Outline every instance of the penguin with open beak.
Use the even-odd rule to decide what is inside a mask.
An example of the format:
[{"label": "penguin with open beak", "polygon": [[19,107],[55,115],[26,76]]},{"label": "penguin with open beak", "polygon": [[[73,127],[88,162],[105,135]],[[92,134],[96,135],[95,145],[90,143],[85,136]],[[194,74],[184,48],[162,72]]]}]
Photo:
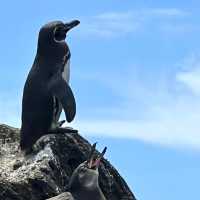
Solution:
[{"label": "penguin with open beak", "polygon": [[70,179],[69,186],[69,192],[65,192],[55,197],[48,199],[49,200],[106,200],[106,199],[99,185],[99,181],[98,180],[99,176],[99,172],[98,169],[100,165],[102,159],[107,149],[106,146],[100,154],[96,156],[95,154],[96,142],[92,147],[89,155],[87,160],[80,164],[74,171]]},{"label": "penguin with open beak", "polygon": [[73,197],[78,200],[106,200],[106,199],[99,185],[99,180],[98,182],[99,175],[99,171],[98,171],[101,161],[101,160],[106,152],[107,148],[106,146],[102,151],[103,152],[96,156],[95,154],[96,144],[97,143],[94,143],[91,149],[91,151],[89,155],[87,160],[79,165],[75,170],[72,175],[70,179],[69,186],[70,191]]}]

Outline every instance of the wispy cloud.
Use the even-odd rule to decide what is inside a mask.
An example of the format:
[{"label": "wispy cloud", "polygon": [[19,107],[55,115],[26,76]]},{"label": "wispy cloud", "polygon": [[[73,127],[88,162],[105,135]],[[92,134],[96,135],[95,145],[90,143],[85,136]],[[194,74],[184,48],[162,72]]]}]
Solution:
[{"label": "wispy cloud", "polygon": [[199,95],[200,93],[200,68],[197,68],[192,71],[186,72],[182,72],[177,75],[177,79],[183,83],[196,94]]},{"label": "wispy cloud", "polygon": [[147,24],[151,22],[152,23],[152,19],[167,19],[185,17],[189,15],[189,12],[187,12],[183,10],[175,8],[154,8],[150,9],[134,10],[123,12],[108,12],[104,13],[85,19],[82,20],[82,30],[80,27],[80,30],[81,34],[91,36],[91,35],[96,36],[105,37],[107,38],[121,36],[137,32],[137,31],[142,30],[145,26]]},{"label": "wispy cloud", "polygon": [[188,65],[191,67],[186,69],[185,70],[178,73],[176,77],[178,81],[182,82],[188,89],[196,95],[200,95],[200,60],[198,55],[197,57],[193,55],[190,59],[186,61],[186,65]]},{"label": "wispy cloud", "polygon": [[148,9],[143,11],[144,16],[145,15],[161,16],[168,17],[166,16],[171,17],[181,17],[189,15],[189,12],[187,12],[183,10],[175,8],[154,8],[152,9]]},{"label": "wispy cloud", "polygon": [[185,119],[181,118],[181,114],[185,114],[183,110],[181,110],[180,115],[176,118],[172,116],[176,113],[170,113],[164,116],[160,119],[149,121],[129,121],[107,120],[95,120],[81,121],[74,125],[81,128],[81,134],[88,136],[88,135],[93,136],[98,136],[118,138],[134,139],[139,140],[150,143],[163,145],[166,146],[170,146],[180,148],[189,148],[196,149],[200,150],[200,136],[199,134],[200,130],[200,126],[193,126],[198,124],[200,117],[200,115],[196,116],[196,120],[186,117]]},{"label": "wispy cloud", "polygon": [[[195,92],[199,94],[200,86],[198,76],[200,80],[200,64],[199,66],[200,59],[196,58],[196,61],[192,61],[192,63],[186,62],[183,63],[184,66],[170,78],[175,82],[167,81],[162,83],[158,80],[159,84],[159,88],[149,88],[148,82],[137,82],[131,78],[131,71],[129,72],[130,76],[126,76],[126,78],[119,83],[116,81],[113,82],[105,79],[100,81],[113,91],[124,97],[126,103],[123,104],[116,108],[115,116],[108,118],[85,119],[77,121],[75,124],[81,130],[82,134],[91,135],[100,135],[108,137],[121,138],[125,138],[141,140],[147,142],[176,147],[196,149],[200,150],[200,127],[199,123],[200,117],[200,96],[193,96],[191,92]],[[141,102],[144,101],[145,107],[143,111],[140,107],[141,105],[133,103],[136,96]],[[165,88],[173,88],[176,87],[181,90],[172,94]],[[109,112],[113,112],[109,108],[103,109],[105,117]],[[133,113],[137,113],[140,117],[136,118]],[[183,72],[182,69],[187,69],[187,72]],[[132,83],[134,83],[134,91],[133,87]],[[143,112],[142,116],[140,112]],[[195,73],[194,70],[194,65],[195,67]]]},{"label": "wispy cloud", "polygon": [[95,16],[94,16],[89,19],[85,20],[82,26],[83,27],[84,27],[81,33],[87,35],[92,35],[109,38],[130,33],[134,32],[139,29],[140,24],[138,20],[134,20],[134,16],[133,13],[129,12],[124,12],[119,13],[115,12],[111,12],[109,13],[105,13]]}]

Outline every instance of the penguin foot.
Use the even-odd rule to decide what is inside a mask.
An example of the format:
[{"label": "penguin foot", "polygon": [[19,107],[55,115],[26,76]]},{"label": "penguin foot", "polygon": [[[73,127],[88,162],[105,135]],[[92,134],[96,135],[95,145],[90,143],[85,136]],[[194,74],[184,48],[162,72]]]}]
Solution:
[{"label": "penguin foot", "polygon": [[63,120],[58,122],[58,127],[61,127],[66,121],[67,120]]},{"label": "penguin foot", "polygon": [[74,129],[71,127],[60,127],[59,130],[60,131],[67,133],[78,133],[78,130]]},{"label": "penguin foot", "polygon": [[58,127],[54,129],[53,129],[48,132],[50,134],[59,134],[62,133],[60,134],[65,133],[78,133],[78,130],[74,129],[70,127]]}]

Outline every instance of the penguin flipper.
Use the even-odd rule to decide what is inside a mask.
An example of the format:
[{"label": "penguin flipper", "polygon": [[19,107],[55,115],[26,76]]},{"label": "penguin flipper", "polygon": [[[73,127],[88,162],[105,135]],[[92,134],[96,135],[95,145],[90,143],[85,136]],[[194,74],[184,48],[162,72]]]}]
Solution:
[{"label": "penguin flipper", "polygon": [[63,109],[64,109],[67,121],[70,122],[74,119],[76,112],[76,105],[74,96],[72,91],[70,87],[67,82],[63,79],[61,74],[55,74],[51,79],[48,86],[53,96],[55,96],[59,100],[62,105]]}]

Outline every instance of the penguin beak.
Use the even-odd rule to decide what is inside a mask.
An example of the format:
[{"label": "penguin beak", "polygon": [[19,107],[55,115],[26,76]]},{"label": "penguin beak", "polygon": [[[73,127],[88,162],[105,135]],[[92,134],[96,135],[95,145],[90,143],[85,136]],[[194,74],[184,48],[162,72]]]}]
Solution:
[{"label": "penguin beak", "polygon": [[66,33],[71,29],[80,24],[80,21],[78,20],[73,20],[73,21],[66,23],[65,24],[65,29]]},{"label": "penguin beak", "polygon": [[89,169],[90,167],[91,169],[92,165],[94,159],[94,155],[97,143],[97,142],[93,144],[89,155],[87,161]]},{"label": "penguin beak", "polygon": [[92,166],[92,168],[97,169],[99,168],[101,161],[101,160],[106,152],[107,148],[108,147],[105,147],[102,152],[94,162]]},{"label": "penguin beak", "polygon": [[87,163],[88,163],[88,167],[89,169],[93,169],[95,170],[99,168],[101,161],[101,160],[106,152],[107,148],[108,147],[105,147],[100,155],[95,159],[94,160],[94,156],[95,148],[97,143],[94,143],[91,150]]}]

